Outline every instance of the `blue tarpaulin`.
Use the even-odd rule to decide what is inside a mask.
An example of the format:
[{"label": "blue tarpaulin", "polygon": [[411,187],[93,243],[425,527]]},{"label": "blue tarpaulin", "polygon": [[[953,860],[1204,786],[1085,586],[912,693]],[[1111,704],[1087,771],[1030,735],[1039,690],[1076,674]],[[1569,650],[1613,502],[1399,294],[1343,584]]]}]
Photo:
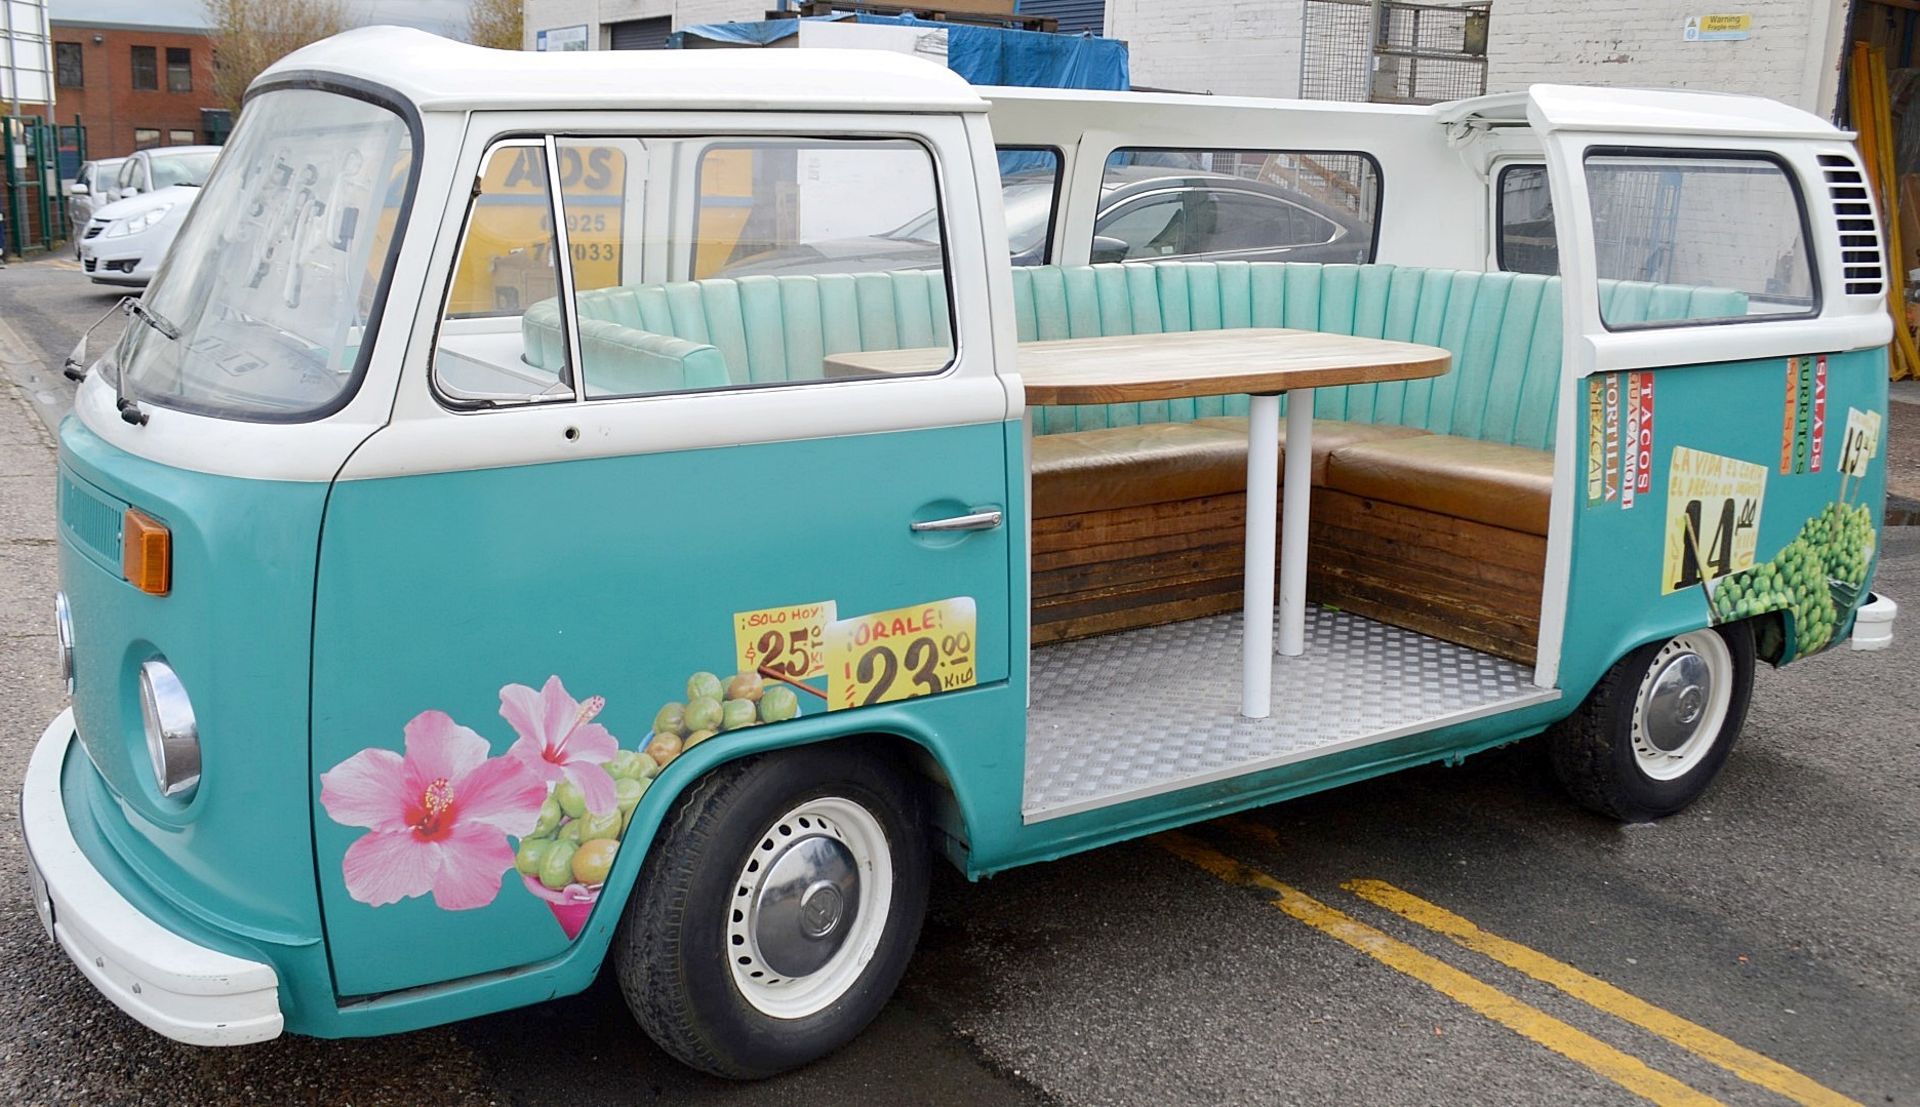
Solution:
[{"label": "blue tarpaulin", "polygon": [[[883,16],[862,13],[804,18],[947,30],[947,66],[972,84],[1124,90],[1131,85],[1126,42],[1087,35],[1067,35],[923,20],[908,16]],[[766,46],[799,33],[800,18],[754,22],[705,24],[686,28],[669,36],[668,47],[681,48],[688,36],[712,42],[745,46]]]}]

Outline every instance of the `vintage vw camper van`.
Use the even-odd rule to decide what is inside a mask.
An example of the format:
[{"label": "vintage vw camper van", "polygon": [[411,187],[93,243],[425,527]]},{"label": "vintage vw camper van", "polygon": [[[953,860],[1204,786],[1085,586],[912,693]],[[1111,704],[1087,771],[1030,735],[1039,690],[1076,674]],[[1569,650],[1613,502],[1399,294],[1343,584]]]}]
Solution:
[{"label": "vintage vw camper van", "polygon": [[37,903],[51,939],[124,1011],[168,1037],[206,1045],[397,1032],[578,992],[610,960],[642,1028],[688,1065],[740,1077],[798,1066],[855,1036],[886,1001],[914,948],[934,863],[973,877],[1539,735],[1575,801],[1622,820],[1674,815],[1709,786],[1739,734],[1756,665],[1886,641],[1894,603],[1871,592],[1883,497],[1888,323],[1880,223],[1850,137],[1814,117],[1754,98],[1549,87],[1433,108],[971,87],[934,65],[877,52],[496,53],[382,27],[308,46],[262,74],[188,224],[119,343],[89,368],[60,436],[59,640],[73,699],[34,750],[21,803]]}]

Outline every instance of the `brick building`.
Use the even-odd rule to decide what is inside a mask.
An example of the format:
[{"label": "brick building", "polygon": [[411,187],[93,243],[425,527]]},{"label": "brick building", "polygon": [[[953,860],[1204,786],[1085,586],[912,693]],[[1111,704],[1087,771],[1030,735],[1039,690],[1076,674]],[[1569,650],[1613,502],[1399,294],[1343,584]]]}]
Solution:
[{"label": "brick building", "polygon": [[151,26],[53,19],[52,30],[58,122],[70,125],[77,115],[86,128],[89,157],[119,157],[145,147],[223,142],[231,124],[228,112],[219,108],[212,86],[213,47],[208,28]]}]

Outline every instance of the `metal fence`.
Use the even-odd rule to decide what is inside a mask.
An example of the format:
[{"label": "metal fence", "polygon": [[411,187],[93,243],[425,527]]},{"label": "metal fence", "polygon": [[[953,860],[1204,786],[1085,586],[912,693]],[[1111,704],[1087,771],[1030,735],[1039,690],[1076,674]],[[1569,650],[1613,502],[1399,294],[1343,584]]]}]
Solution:
[{"label": "metal fence", "polygon": [[34,116],[0,118],[0,214],[6,222],[5,252],[15,255],[50,248],[54,243],[72,237],[62,181],[72,178],[86,157],[85,134],[83,127],[54,125]]},{"label": "metal fence", "polygon": [[1300,96],[1306,99],[1415,103],[1434,103],[1484,94],[1486,86],[1486,49],[1490,4],[1450,6],[1363,0],[1305,0]]}]

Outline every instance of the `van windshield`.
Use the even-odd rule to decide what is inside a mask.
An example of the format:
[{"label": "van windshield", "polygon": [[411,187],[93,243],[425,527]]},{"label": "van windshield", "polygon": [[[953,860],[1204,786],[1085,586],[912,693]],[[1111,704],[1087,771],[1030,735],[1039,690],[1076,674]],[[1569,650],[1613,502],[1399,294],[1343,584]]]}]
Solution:
[{"label": "van windshield", "polygon": [[287,88],[253,97],[146,295],[143,304],[164,326],[130,326],[112,361],[125,371],[125,391],[138,400],[208,415],[261,421],[310,420],[337,410],[350,397],[362,373],[364,343],[398,239],[401,209],[410,189],[416,156],[409,128],[397,114],[374,104],[326,91]]}]

